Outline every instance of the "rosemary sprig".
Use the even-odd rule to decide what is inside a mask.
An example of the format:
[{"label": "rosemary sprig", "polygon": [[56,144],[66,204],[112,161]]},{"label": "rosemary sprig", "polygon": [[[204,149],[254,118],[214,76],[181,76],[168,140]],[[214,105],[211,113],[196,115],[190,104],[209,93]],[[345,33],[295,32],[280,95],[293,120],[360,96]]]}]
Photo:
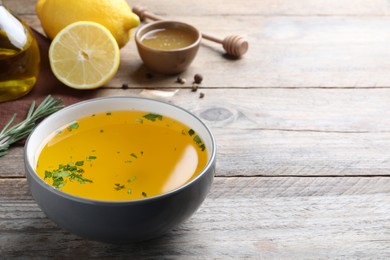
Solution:
[{"label": "rosemary sprig", "polygon": [[58,105],[63,101],[60,99],[56,99],[49,95],[43,100],[39,106],[35,110],[35,101],[33,101],[28,111],[26,118],[21,122],[11,127],[11,125],[16,117],[16,114],[13,115],[9,121],[4,127],[0,133],[0,157],[4,156],[9,148],[11,144],[15,143],[23,139],[29,135],[36,125],[36,121],[45,117],[63,108],[63,106]]}]

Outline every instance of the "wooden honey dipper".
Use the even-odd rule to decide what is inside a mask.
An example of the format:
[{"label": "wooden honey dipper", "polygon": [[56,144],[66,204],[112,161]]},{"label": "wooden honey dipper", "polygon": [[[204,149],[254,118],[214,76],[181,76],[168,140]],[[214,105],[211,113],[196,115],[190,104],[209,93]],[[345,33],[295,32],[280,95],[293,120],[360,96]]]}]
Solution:
[{"label": "wooden honey dipper", "polygon": [[[226,37],[222,40],[207,34],[201,33],[202,37],[202,38],[221,44],[226,52],[230,55],[234,57],[238,58],[245,54],[247,52],[248,48],[248,42],[238,35],[231,35]],[[144,8],[140,6],[135,6],[132,8],[132,12],[139,16],[142,22],[146,18],[148,18],[155,21],[159,20],[163,20],[163,19],[149,12]]]}]

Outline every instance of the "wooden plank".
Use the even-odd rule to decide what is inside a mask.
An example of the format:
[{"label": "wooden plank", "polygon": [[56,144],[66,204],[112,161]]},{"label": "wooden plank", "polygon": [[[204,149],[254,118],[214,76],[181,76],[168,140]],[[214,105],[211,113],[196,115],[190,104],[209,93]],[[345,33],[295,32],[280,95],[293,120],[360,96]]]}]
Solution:
[{"label": "wooden plank", "polygon": [[[341,175],[390,175],[390,160],[387,152],[390,148],[390,103],[388,99],[390,90],[386,89],[249,89],[242,91],[231,89],[212,89],[204,88],[195,93],[187,89],[183,89],[170,99],[166,100],[187,109],[202,119],[212,130],[216,138],[218,146],[217,169],[217,176],[232,176],[243,175],[252,176],[265,175],[269,176],[282,175],[311,175],[316,176]],[[8,155],[0,159],[0,176],[17,177],[24,176],[23,155],[23,148],[20,146],[10,150]],[[142,90],[118,90],[104,89],[97,94],[103,96],[138,96]],[[204,92],[206,96],[200,100],[198,92]]]},{"label": "wooden plank", "polygon": [[[207,28],[207,32],[222,38],[228,35],[238,33],[246,37],[250,45],[249,52],[240,60],[228,60],[222,57],[223,49],[215,44],[204,41],[202,47],[193,63],[184,76],[189,78],[196,73],[202,73],[207,80],[203,83],[209,87],[265,87],[269,88],[286,87],[330,87],[334,88],[343,87],[390,87],[390,77],[386,72],[390,70],[390,53],[388,46],[390,31],[390,18],[374,17],[359,18],[351,17],[270,17],[263,18],[249,17],[244,20],[234,17],[210,18],[206,20],[193,16],[190,21],[199,28]],[[117,78],[110,83],[119,86],[128,77],[129,85],[166,86],[162,80],[151,81],[145,78],[145,69],[137,58],[137,53],[132,42],[122,52],[122,60],[126,70],[119,70]],[[139,80],[135,83],[131,77],[125,76],[130,74],[136,76]],[[249,24],[256,30],[241,30]],[[173,80],[171,77],[169,86]]]},{"label": "wooden plank", "polygon": [[[217,156],[217,176],[355,176],[359,175],[364,176],[390,175],[390,162],[388,152],[390,148],[390,133],[335,133],[302,131],[302,132],[271,130],[248,130],[214,129],[213,131],[216,137],[218,149]],[[24,176],[24,170],[22,158],[22,147],[16,147],[7,155],[1,158],[0,177],[17,177]]]},{"label": "wooden plank", "polygon": [[[195,5],[193,1],[187,0],[178,2],[172,1],[157,2],[152,0],[134,1],[136,0],[127,0],[130,6],[140,5],[145,7],[149,10],[163,17],[180,16],[188,16],[197,15],[201,16],[250,15],[262,16],[277,15],[375,15],[389,15],[389,3],[385,0],[373,0],[369,1],[361,0],[329,0],[325,1],[319,0],[303,0],[299,1],[279,0],[251,0],[245,1],[245,4],[232,0],[225,0],[222,4],[217,1],[198,0]],[[35,1],[29,0],[20,0],[16,1],[8,0],[3,0],[6,6],[18,14],[35,14]]]},{"label": "wooden plank", "polygon": [[[283,87],[326,87],[331,88],[386,87],[390,87],[390,75],[386,72],[390,71],[390,52],[388,46],[390,38],[390,17],[384,17],[276,17],[261,17],[249,16],[244,20],[237,16],[229,17],[212,17],[206,18],[193,16],[186,19],[200,29],[207,29],[208,33],[222,38],[231,34],[240,34],[246,38],[250,44],[249,52],[241,59],[231,60],[223,56],[224,51],[220,45],[204,41],[193,63],[183,76],[191,80],[194,74],[200,73],[205,76],[204,86],[216,88],[244,87],[248,88],[253,87],[278,88]],[[133,38],[128,45],[121,49],[121,63],[118,74],[107,86],[119,88],[125,83],[132,87],[172,87],[177,76],[164,76],[158,75],[151,79],[146,76],[148,70],[143,64],[137,52]],[[29,25],[40,30],[40,25],[36,16],[22,16]],[[245,29],[250,24],[253,29]],[[190,86],[192,81],[186,85]]]},{"label": "wooden plank", "polygon": [[[112,245],[84,240],[59,228],[44,216],[35,203],[28,197],[23,197],[13,191],[8,193],[8,197],[0,199],[0,255],[7,257],[67,257],[70,253],[81,257],[105,257],[112,256],[148,257],[163,256],[169,258],[184,257],[208,259],[213,258],[296,258],[385,258],[390,256],[390,250],[388,246],[390,230],[387,224],[390,220],[389,212],[390,208],[390,178],[378,178],[216,178],[212,191],[197,213],[189,220],[162,238],[148,242],[126,245]],[[0,191],[10,186],[10,182],[18,182],[22,180],[0,180]]]},{"label": "wooden plank", "polygon": [[[183,88],[181,84],[173,83],[172,88],[160,89],[162,92],[149,92],[143,88],[117,89],[104,89],[96,90],[96,97],[111,97],[116,96],[145,97],[159,99],[177,105],[186,109],[197,116],[213,129],[221,128],[226,129],[292,131],[323,132],[350,133],[369,133],[390,132],[390,89],[384,89],[302,89],[298,88],[286,89],[265,89],[259,88],[239,90],[235,89],[214,89],[202,84],[195,93],[189,88]],[[171,97],[158,96],[164,91],[172,93]],[[0,112],[0,117],[7,118],[7,114]],[[205,95],[200,99],[200,93]]]},{"label": "wooden plank", "polygon": [[389,13],[389,3],[384,0],[373,0],[369,2],[362,0],[329,0],[325,1],[317,0],[302,0],[298,1],[280,0],[249,0],[244,3],[231,0],[227,0],[222,3],[215,1],[200,0],[195,4],[189,0],[180,2],[170,1],[165,1],[164,4],[156,2],[152,0],[134,1],[129,0],[130,6],[137,5],[145,6],[149,10],[156,13],[161,16],[168,17],[173,15],[178,16],[190,16],[194,15],[205,16],[223,16],[240,15],[245,16],[252,15],[256,16],[299,15],[354,15],[385,15]]}]

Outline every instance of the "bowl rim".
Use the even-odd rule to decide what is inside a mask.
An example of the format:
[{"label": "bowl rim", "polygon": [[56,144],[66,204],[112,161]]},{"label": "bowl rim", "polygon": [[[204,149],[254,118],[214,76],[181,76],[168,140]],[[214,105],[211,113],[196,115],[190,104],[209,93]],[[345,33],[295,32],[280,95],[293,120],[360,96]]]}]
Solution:
[{"label": "bowl rim", "polygon": [[[217,149],[215,137],[207,125],[195,115],[189,111],[177,105],[162,101],[149,98],[124,96],[113,96],[109,97],[102,97],[89,99],[72,104],[52,114],[41,121],[30,134],[26,140],[24,148],[24,153],[23,157],[27,175],[31,177],[43,188],[63,198],[80,203],[106,206],[129,205],[147,203],[165,198],[174,195],[180,191],[192,185],[205,175],[215,163]],[[209,136],[211,141],[211,147],[210,156],[204,168],[190,181],[172,190],[155,196],[131,200],[101,200],[86,198],[70,194],[57,189],[47,183],[37,174],[30,161],[27,152],[31,137],[38,131],[38,126],[51,119],[61,113],[65,111],[73,109],[76,107],[82,107],[88,103],[101,102],[107,100],[115,100],[113,99],[144,100],[154,102],[166,106],[172,106],[172,107],[190,115],[193,119],[199,122],[205,130]]]},{"label": "bowl rim", "polygon": [[[200,42],[202,38],[202,34],[201,33],[198,29],[191,25],[187,23],[179,21],[171,20],[159,20],[157,21],[151,22],[143,25],[138,28],[136,32],[134,37],[137,45],[141,46],[147,50],[147,51],[165,53],[171,53],[183,51],[190,49],[195,48],[200,45]],[[142,43],[140,35],[143,31],[148,29],[150,27],[155,26],[157,25],[162,27],[160,28],[165,28],[164,24],[165,25],[174,25],[176,24],[189,28],[193,31],[197,33],[197,39],[191,44],[187,46],[180,48],[169,50],[162,50],[149,47]]]}]

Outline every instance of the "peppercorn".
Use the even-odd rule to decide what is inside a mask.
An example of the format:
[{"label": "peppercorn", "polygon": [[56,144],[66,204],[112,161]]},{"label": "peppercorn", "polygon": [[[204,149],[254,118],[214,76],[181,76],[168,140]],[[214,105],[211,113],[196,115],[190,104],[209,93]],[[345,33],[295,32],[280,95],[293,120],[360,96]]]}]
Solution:
[{"label": "peppercorn", "polygon": [[128,89],[129,88],[127,83],[123,83],[121,88],[124,89]]},{"label": "peppercorn", "polygon": [[191,90],[192,92],[196,92],[198,88],[198,84],[194,83],[192,86]]},{"label": "peppercorn", "polygon": [[195,74],[194,78],[194,82],[197,84],[200,84],[202,82],[203,78],[204,77],[200,74]]},{"label": "peppercorn", "polygon": [[199,98],[202,98],[200,99],[204,98],[205,95],[202,91],[199,95]]}]

